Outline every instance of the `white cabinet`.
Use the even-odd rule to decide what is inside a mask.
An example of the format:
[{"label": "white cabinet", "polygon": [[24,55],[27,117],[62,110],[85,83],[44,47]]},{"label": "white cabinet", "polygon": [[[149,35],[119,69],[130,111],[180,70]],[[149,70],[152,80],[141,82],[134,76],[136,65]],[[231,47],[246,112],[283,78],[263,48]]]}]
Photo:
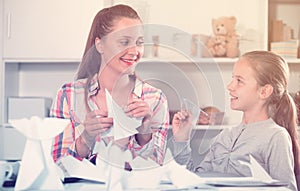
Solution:
[{"label": "white cabinet", "polygon": [[31,0],[4,0],[4,46],[3,55],[4,59],[33,60],[45,60],[49,61],[54,60],[79,60],[82,56],[85,44],[92,21],[92,20],[95,15],[103,6],[103,0],[89,0],[88,2],[80,0],[53,0],[49,1]]},{"label": "white cabinet", "polygon": [[89,0],[88,2],[80,0],[53,0],[49,1],[31,0],[0,0],[0,36],[0,96],[0,159],[20,159],[24,142],[24,138],[14,129],[7,126],[7,119],[8,107],[7,103],[8,97],[13,96],[46,97],[53,98],[58,88],[65,82],[73,80],[76,69],[81,59],[92,21],[97,12],[107,4],[107,0]]},{"label": "white cabinet", "polygon": [[50,1],[28,0],[24,1],[20,0],[0,0],[0,6],[1,12],[0,19],[0,23],[2,27],[0,33],[1,36],[0,41],[0,60],[1,64],[0,71],[0,124],[7,123],[7,99],[11,96],[37,96],[52,97],[56,90],[62,82],[73,80],[73,76],[83,53],[92,21],[97,12],[110,3],[106,0],[89,0],[89,3],[79,0],[54,0]]},{"label": "white cabinet", "polygon": [[26,140],[25,136],[15,129],[13,128],[0,128],[1,145],[0,146],[0,160],[20,160],[22,157],[26,141]]}]

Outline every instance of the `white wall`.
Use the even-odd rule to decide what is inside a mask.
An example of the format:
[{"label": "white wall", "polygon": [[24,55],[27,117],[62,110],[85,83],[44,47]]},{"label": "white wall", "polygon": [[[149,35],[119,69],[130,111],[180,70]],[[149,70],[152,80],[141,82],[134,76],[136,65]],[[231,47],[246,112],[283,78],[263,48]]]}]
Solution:
[{"label": "white wall", "polygon": [[[4,87],[4,81],[2,73],[3,75],[3,64],[2,60],[3,56],[3,38],[0,38],[0,111],[3,111],[2,109],[4,101],[3,96],[4,98],[4,92],[2,91],[2,87]],[[3,4],[4,1],[2,0],[0,0],[0,33],[0,37],[2,37],[3,33],[2,27],[3,25],[3,14],[1,13],[5,12],[2,10],[4,9]],[[3,137],[2,139],[3,133],[0,133],[0,156],[4,155],[3,154]],[[5,115],[1,112],[0,113],[0,128],[2,128],[1,126],[4,116]]]},{"label": "white wall", "polygon": [[[237,24],[236,28],[242,39],[243,39],[240,44],[240,48],[242,53],[250,49],[267,49],[267,30],[268,25],[267,22],[268,14],[267,10],[268,0],[253,0],[249,1],[233,0],[228,1],[212,0],[208,1],[204,0],[190,0],[186,1],[176,0],[152,0],[148,1],[144,0],[114,0],[113,3],[124,3],[133,6],[140,14],[144,20],[145,24],[163,25],[173,27],[183,32],[191,35],[194,34],[212,35],[212,28],[211,23],[212,19],[224,16],[235,16],[237,19]],[[172,30],[167,33],[172,38]],[[144,13],[146,10],[147,14]]]},{"label": "white wall", "polygon": [[26,63],[20,64],[19,75],[19,96],[28,96],[47,97],[54,98],[56,95],[58,89],[65,83],[73,81],[79,63],[58,62],[56,63],[45,64],[41,63]]},{"label": "white wall", "polygon": [[[225,112],[227,124],[236,124],[240,122],[241,117],[241,113],[230,109],[229,104],[229,98],[226,86],[231,79],[232,69],[233,63],[228,63],[217,65],[214,69],[219,68],[219,70],[209,70],[205,64],[197,65],[193,63],[181,63],[171,64],[167,62],[145,62],[137,66],[137,73],[144,79],[155,86],[163,90],[168,99],[170,110],[180,110],[182,102],[182,98],[187,98],[202,107],[211,106],[217,106],[220,110]],[[208,64],[214,64],[213,62]]]}]

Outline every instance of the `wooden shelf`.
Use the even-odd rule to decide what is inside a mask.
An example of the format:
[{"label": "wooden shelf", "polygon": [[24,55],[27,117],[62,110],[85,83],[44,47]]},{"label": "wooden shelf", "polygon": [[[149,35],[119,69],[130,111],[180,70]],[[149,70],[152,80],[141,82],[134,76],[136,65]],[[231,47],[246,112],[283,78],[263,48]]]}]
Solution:
[{"label": "wooden shelf", "polygon": [[37,63],[41,64],[54,63],[75,63],[77,64],[81,62],[81,60],[79,59],[4,59],[3,62],[6,63]]},{"label": "wooden shelf", "polygon": [[300,2],[300,0],[270,0],[270,3],[274,3],[287,4],[299,4]]},{"label": "wooden shelf", "polygon": [[286,61],[290,64],[300,64],[300,58],[296,58],[292,59],[287,58]]},{"label": "wooden shelf", "polygon": [[[192,129],[197,130],[222,130],[228,128],[230,128],[236,125],[198,125]],[[170,125],[170,129],[172,129],[172,125]]]},{"label": "wooden shelf", "polygon": [[181,59],[183,58],[178,59],[160,58],[152,57],[154,58],[141,58],[143,59],[139,62],[160,62],[177,63],[227,63],[231,64],[236,62],[239,59],[237,58],[194,58],[192,57],[188,59]]}]

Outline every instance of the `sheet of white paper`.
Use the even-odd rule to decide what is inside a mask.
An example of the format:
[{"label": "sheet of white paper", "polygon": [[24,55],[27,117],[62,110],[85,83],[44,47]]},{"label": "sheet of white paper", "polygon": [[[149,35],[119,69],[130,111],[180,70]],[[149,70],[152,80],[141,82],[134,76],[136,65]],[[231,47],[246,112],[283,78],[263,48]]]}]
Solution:
[{"label": "sheet of white paper", "polygon": [[101,182],[105,182],[106,178],[106,172],[100,166],[96,166],[94,165],[89,161],[85,159],[84,159],[81,161],[77,159],[72,156],[68,155],[60,159],[59,162],[63,165],[70,177],[74,177],[81,178],[88,180],[98,181]]},{"label": "sheet of white paper", "polygon": [[100,153],[97,155],[96,162],[96,166],[99,166],[100,168],[104,168],[104,171],[108,171],[108,165],[110,160],[109,157],[109,149],[112,143],[111,141],[108,145],[105,145],[103,141],[99,141],[101,142],[96,142],[93,151],[95,153]]},{"label": "sheet of white paper", "polygon": [[179,165],[175,160],[169,148],[167,148],[166,151],[164,162],[165,173],[163,179],[164,177],[164,181],[168,181],[168,180],[178,189],[182,189],[186,188],[187,189],[196,187],[207,188],[210,186],[205,185],[203,180],[199,176],[192,172],[186,169],[186,166],[182,165]]},{"label": "sheet of white paper", "polygon": [[246,165],[250,168],[252,175],[254,179],[262,181],[267,183],[269,182],[273,182],[276,180],[273,180],[270,176],[263,168],[255,159],[252,155],[249,155],[250,161],[250,163],[244,162],[245,161],[240,161],[240,163]]},{"label": "sheet of white paper", "polygon": [[131,171],[124,171],[123,177],[122,180],[123,187],[126,189],[154,189],[159,187],[161,179],[165,173],[165,167],[159,165],[154,161],[150,159],[145,159],[139,156],[138,156],[133,159],[133,160],[129,161],[129,163],[132,169]]},{"label": "sheet of white paper", "polygon": [[96,166],[89,161],[85,159],[81,161],[71,156],[67,156],[60,159],[59,163],[63,165],[66,171],[67,177],[74,177],[105,183],[108,190],[122,190],[122,184],[121,180],[123,176],[124,170],[120,164],[123,160],[123,165],[126,157],[122,156],[127,154],[120,150],[117,146],[110,144],[106,145],[102,142],[97,142],[93,151],[97,152],[101,151],[101,154],[97,155]]},{"label": "sheet of white paper", "polygon": [[139,132],[135,129],[138,127],[142,124],[142,119],[139,119],[127,116],[124,111],[113,99],[109,92],[106,89],[106,98],[108,110],[108,116],[113,118],[113,122],[114,124],[109,133],[104,136],[114,136],[114,139],[117,140],[123,138],[128,137],[137,133]]},{"label": "sheet of white paper", "polygon": [[160,166],[156,162],[151,159],[145,159],[139,156],[135,157],[131,162],[130,160],[130,165],[132,168],[133,169],[138,170],[142,169],[143,171],[143,169],[156,168]]},{"label": "sheet of white paper", "polygon": [[173,160],[166,164],[168,170],[167,171],[167,175],[173,184],[174,186],[175,184],[176,188],[192,188],[197,186],[198,187],[206,187],[204,184],[204,180],[200,177],[194,173],[186,169],[186,166],[180,165],[174,160]]},{"label": "sheet of white paper", "polygon": [[71,121],[64,119],[52,118],[48,118],[42,119],[38,117],[34,116],[29,119],[24,118],[22,119],[9,120],[9,123],[21,133],[28,138],[27,139],[22,158],[22,164],[19,169],[18,176],[16,183],[15,190],[28,190],[32,189],[53,190],[63,190],[64,188],[62,183],[60,179],[60,175],[51,155],[52,138],[61,132]]},{"label": "sheet of white paper", "polygon": [[252,177],[223,177],[203,178],[207,184],[215,185],[220,186],[248,186],[246,187],[255,186],[268,186],[266,185],[275,186],[284,186],[288,184],[281,182],[280,182],[271,178],[270,176],[263,168],[255,159],[251,154],[250,157],[250,162],[239,161],[240,163],[245,165],[249,167],[252,173]]},{"label": "sheet of white paper", "polygon": [[109,149],[108,154],[108,158],[110,159],[108,165],[109,165],[108,170],[109,171],[107,179],[107,190],[123,191],[123,186],[122,182],[125,171],[124,169],[125,167],[125,162],[132,159],[132,156],[129,157],[131,158],[126,158],[130,155],[128,155],[129,150],[124,151],[120,149],[121,148],[113,144],[109,144],[111,145],[108,145]]},{"label": "sheet of white paper", "polygon": [[246,188],[255,187],[263,187],[267,190],[268,186],[275,187],[275,186],[279,188],[279,190],[280,190],[288,185],[287,183],[277,181],[273,182],[264,182],[260,180],[255,179],[252,177],[242,177],[230,178],[226,177],[228,178],[211,178],[213,179],[208,178],[204,178],[206,184],[215,186],[228,187],[232,187],[230,188],[237,187],[248,187]]}]

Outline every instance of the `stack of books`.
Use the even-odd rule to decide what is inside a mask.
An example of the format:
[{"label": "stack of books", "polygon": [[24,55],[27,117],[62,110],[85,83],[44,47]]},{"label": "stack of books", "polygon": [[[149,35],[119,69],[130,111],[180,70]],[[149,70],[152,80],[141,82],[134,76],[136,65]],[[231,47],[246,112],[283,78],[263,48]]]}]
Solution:
[{"label": "stack of books", "polygon": [[272,23],[272,29],[270,38],[270,50],[286,58],[296,58],[298,57],[299,43],[299,39],[295,39],[294,36],[294,32],[292,28],[286,24],[281,20],[274,20]]},{"label": "stack of books", "polygon": [[285,58],[297,58],[298,56],[298,54],[299,40],[287,40],[289,41],[275,42],[271,42],[271,51],[280,55]]}]

